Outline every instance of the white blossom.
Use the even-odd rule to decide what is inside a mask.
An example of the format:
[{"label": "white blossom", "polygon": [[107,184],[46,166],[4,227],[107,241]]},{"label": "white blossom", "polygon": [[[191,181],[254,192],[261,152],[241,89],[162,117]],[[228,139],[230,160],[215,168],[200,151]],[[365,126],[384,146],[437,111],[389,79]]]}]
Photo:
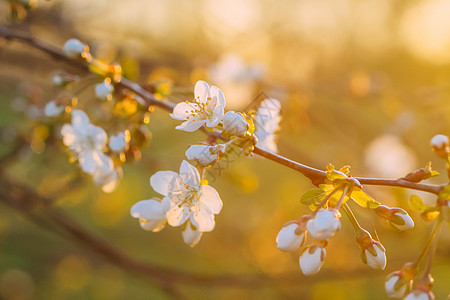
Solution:
[{"label": "white blossom", "polygon": [[401,272],[397,271],[388,275],[385,282],[385,289],[388,296],[388,297],[393,298],[403,298],[409,286],[408,282],[402,279],[401,274]]},{"label": "white blossom", "polygon": [[51,101],[47,103],[45,107],[45,115],[48,117],[55,117],[60,116],[65,109],[65,106],[63,105],[58,105],[55,101]]},{"label": "white blossom", "polygon": [[95,85],[95,94],[98,99],[103,100],[108,100],[112,99],[112,94],[114,90],[114,88],[112,84],[111,84],[109,80],[104,80],[104,81],[100,83]]},{"label": "white blossom", "polygon": [[105,131],[101,128],[91,124],[88,117],[84,111],[80,110],[72,110],[72,120],[71,124],[64,124],[61,131],[64,144],[69,147],[70,150],[74,152],[76,158],[79,160],[82,170],[87,173],[92,175],[99,168],[109,168],[109,166],[104,167],[105,165],[109,165],[109,161],[104,157],[103,148],[105,147],[107,136]]},{"label": "white blossom", "polygon": [[298,233],[296,233],[296,229],[297,229],[299,225],[295,223],[286,226],[281,229],[278,234],[276,238],[277,246],[280,250],[285,251],[292,251],[297,249],[303,244],[305,237],[305,236],[304,232]]},{"label": "white blossom", "polygon": [[215,228],[214,215],[219,213],[222,207],[222,202],[216,190],[208,185],[201,184],[200,176],[196,168],[186,161],[182,161],[179,174],[171,171],[159,171],[150,178],[151,185],[155,191],[170,199],[170,208],[167,212],[167,219],[170,226],[179,226],[189,221],[201,232],[206,232],[211,231]]},{"label": "white blossom", "polygon": [[209,86],[205,81],[198,81],[195,86],[194,93],[195,98],[193,102],[182,102],[177,104],[174,109],[171,117],[178,120],[185,120],[182,124],[177,126],[176,129],[192,132],[204,125],[207,127],[212,128],[216,127],[222,119],[224,114],[225,98],[221,90],[214,86]]},{"label": "white blossom", "polygon": [[390,221],[390,224],[396,228],[403,231],[406,230],[410,229],[414,227],[414,222],[407,212],[402,209],[398,208],[396,208],[396,212],[395,212],[393,217]]},{"label": "white blossom", "polygon": [[198,230],[190,221],[186,221],[186,226],[182,233],[183,239],[186,244],[192,247],[193,247],[199,242],[201,238],[203,233]]},{"label": "white blossom", "polygon": [[305,248],[300,256],[299,261],[300,267],[303,274],[308,276],[313,275],[319,272],[323,264],[326,257],[326,251],[324,248],[315,246]]},{"label": "white blossom", "polygon": [[441,134],[437,134],[432,138],[430,143],[432,147],[441,148],[448,147],[449,143],[449,140],[448,136]]},{"label": "white blossom", "polygon": [[404,299],[405,300],[434,300],[434,296],[431,292],[427,292],[420,290],[414,290],[408,294]]},{"label": "white blossom", "polygon": [[125,133],[123,132],[118,132],[117,134],[113,135],[109,138],[109,144],[108,142],[109,147],[112,151],[120,153],[121,152],[125,151],[128,145],[127,139]]},{"label": "white blossom", "polygon": [[233,111],[226,112],[223,118],[223,127],[225,131],[232,135],[240,136],[244,135],[247,131],[249,127],[249,125],[241,113],[237,113]]},{"label": "white blossom", "polygon": [[368,247],[364,250],[364,253],[367,263],[371,268],[384,270],[386,266],[386,259],[385,250],[381,243],[374,241],[372,245]]},{"label": "white blossom", "polygon": [[139,218],[140,226],[145,230],[150,231],[157,232],[163,229],[167,225],[166,212],[170,207],[170,203],[167,197],[160,201],[153,199],[147,200],[143,200],[138,202],[131,207],[130,212],[131,216],[135,218]]},{"label": "white blossom", "polygon": [[341,226],[340,219],[340,214],[337,210],[331,209],[320,209],[314,217],[314,218],[308,221],[306,225],[309,232],[315,239],[322,240],[326,240],[334,236],[335,232],[339,230]]},{"label": "white blossom", "polygon": [[76,58],[80,57],[82,53],[86,51],[87,46],[83,43],[77,39],[70,39],[65,42],[63,49],[64,53],[67,57],[72,58]]},{"label": "white blossom", "polygon": [[255,126],[256,128],[255,135],[258,139],[257,146],[265,150],[277,153],[277,146],[275,140],[276,139],[275,132],[278,130],[281,119],[280,112],[281,106],[280,102],[276,99],[272,98],[268,98],[262,101],[256,112],[255,119]]},{"label": "white blossom", "polygon": [[220,147],[205,145],[193,145],[189,147],[185,153],[186,157],[190,160],[196,160],[199,164],[203,166],[207,166],[212,164],[218,160],[219,154],[224,153],[220,151]]}]

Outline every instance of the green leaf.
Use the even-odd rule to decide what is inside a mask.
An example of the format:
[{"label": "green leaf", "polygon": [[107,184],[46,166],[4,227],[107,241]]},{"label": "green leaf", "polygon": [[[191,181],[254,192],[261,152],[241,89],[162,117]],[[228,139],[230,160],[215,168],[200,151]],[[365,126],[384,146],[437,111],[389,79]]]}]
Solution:
[{"label": "green leaf", "polygon": [[375,200],[370,196],[368,194],[361,190],[354,190],[351,195],[351,198],[358,204],[363,207],[373,209],[379,206],[381,204]]},{"label": "green leaf", "polygon": [[409,203],[409,204],[412,209],[418,211],[422,211],[424,208],[424,204],[422,199],[418,196],[414,194],[410,196]]},{"label": "green leaf", "polygon": [[303,194],[300,201],[304,204],[307,205],[315,205],[319,204],[321,200],[325,197],[326,194],[325,191],[319,188],[315,188],[313,189],[312,189]]}]

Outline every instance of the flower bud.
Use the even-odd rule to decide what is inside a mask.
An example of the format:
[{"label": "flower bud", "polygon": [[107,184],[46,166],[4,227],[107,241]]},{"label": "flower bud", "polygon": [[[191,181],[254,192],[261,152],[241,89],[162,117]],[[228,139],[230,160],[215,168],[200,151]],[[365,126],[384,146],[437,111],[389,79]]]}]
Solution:
[{"label": "flower bud", "polygon": [[63,49],[64,53],[67,57],[72,58],[79,58],[84,52],[88,52],[89,51],[89,47],[77,39],[70,39],[65,42]]},{"label": "flower bud", "polygon": [[125,151],[128,146],[127,138],[124,132],[120,132],[115,135],[112,135],[109,140],[109,148],[114,152],[120,153],[121,152]]},{"label": "flower bud", "polygon": [[379,205],[378,207],[374,209],[375,213],[379,216],[385,219],[394,227],[400,230],[405,230],[410,229],[414,227],[414,222],[411,218],[406,211],[400,208],[391,208],[387,206],[383,205]]},{"label": "flower bud", "polygon": [[421,290],[417,290],[417,289],[409,293],[404,299],[405,300],[433,300],[435,299],[434,294],[430,291],[426,292]]},{"label": "flower bud", "polygon": [[114,91],[114,87],[111,85],[110,80],[106,79],[101,83],[95,85],[95,94],[98,99],[105,100],[111,100],[112,98],[112,92]]},{"label": "flower bud", "polygon": [[276,238],[277,246],[280,250],[285,251],[292,251],[298,249],[303,243],[305,239],[305,236],[304,231],[300,233],[297,233],[296,230],[299,226],[300,225],[296,223],[292,223],[282,228],[279,232]]},{"label": "flower bud", "polygon": [[442,158],[447,159],[448,155],[449,150],[450,152],[449,144],[449,140],[448,136],[440,134],[434,136],[431,140],[430,144],[433,150],[438,156]]},{"label": "flower bud", "polygon": [[402,275],[402,271],[396,271],[392,273],[391,273],[386,277],[385,288],[388,297],[393,298],[403,298],[405,294],[409,289],[410,287],[410,281],[405,280]]},{"label": "flower bud", "polygon": [[58,105],[55,101],[51,101],[47,103],[45,107],[45,115],[48,117],[56,117],[60,115],[65,110],[65,106],[63,105]]},{"label": "flower bud", "polygon": [[238,136],[243,135],[248,131],[249,125],[244,118],[242,114],[238,113],[235,113],[234,111],[230,111],[226,113],[225,114],[223,118],[223,126],[224,130],[228,132],[230,135],[234,135]]},{"label": "flower bud", "polygon": [[311,246],[313,247],[308,247],[303,250],[300,256],[299,261],[300,267],[303,274],[307,276],[313,275],[319,272],[323,264],[326,257],[326,251],[324,248],[317,246]]},{"label": "flower bud", "polygon": [[182,234],[184,242],[191,247],[194,247],[200,240],[202,236],[202,232],[198,231],[198,229],[189,221],[187,221],[185,226],[186,226]]},{"label": "flower bud", "polygon": [[326,240],[334,236],[335,232],[339,230],[341,226],[340,219],[341,216],[338,210],[330,209],[320,209],[314,217],[314,218],[308,221],[306,225],[309,232],[315,239],[322,240]]},{"label": "flower bud", "polygon": [[371,235],[365,229],[360,229],[357,234],[356,240],[360,245],[362,251],[361,256],[362,261],[366,264],[375,269],[379,269],[383,270],[386,265],[386,259],[385,250],[381,243],[372,239]]},{"label": "flower bud", "polygon": [[186,157],[190,160],[195,160],[201,165],[205,167],[210,165],[214,163],[218,160],[219,154],[224,152],[220,152],[222,148],[220,147],[215,146],[203,145],[193,145],[189,147],[185,153]]}]

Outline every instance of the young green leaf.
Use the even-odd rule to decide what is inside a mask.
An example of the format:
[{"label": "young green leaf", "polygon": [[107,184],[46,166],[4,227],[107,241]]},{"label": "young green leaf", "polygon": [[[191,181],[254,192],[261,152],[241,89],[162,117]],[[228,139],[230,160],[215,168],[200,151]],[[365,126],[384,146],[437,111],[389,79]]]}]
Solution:
[{"label": "young green leaf", "polygon": [[325,191],[319,188],[316,188],[312,189],[303,194],[300,201],[304,204],[307,205],[315,205],[319,204],[321,200],[326,196]]},{"label": "young green leaf", "polygon": [[424,208],[424,204],[422,199],[418,196],[414,194],[410,196],[409,203],[409,204],[412,209],[418,211],[422,211]]}]

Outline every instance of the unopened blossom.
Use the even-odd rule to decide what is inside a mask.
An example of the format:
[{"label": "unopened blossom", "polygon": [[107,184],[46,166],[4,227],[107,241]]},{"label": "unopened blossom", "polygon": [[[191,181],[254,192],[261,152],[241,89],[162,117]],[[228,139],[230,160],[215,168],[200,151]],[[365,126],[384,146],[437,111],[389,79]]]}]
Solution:
[{"label": "unopened blossom", "polygon": [[308,276],[313,275],[319,272],[323,264],[326,257],[326,251],[324,248],[317,246],[311,246],[313,247],[308,247],[303,250],[300,256],[299,261],[300,267],[303,274]]},{"label": "unopened blossom", "polygon": [[376,241],[371,237],[370,233],[365,230],[360,228],[357,234],[356,240],[360,245],[362,251],[361,256],[362,261],[369,266],[374,269],[379,269],[383,270],[386,265],[386,257],[385,250],[383,246],[380,242]]},{"label": "unopened blossom", "polygon": [[114,88],[110,81],[111,80],[104,80],[104,81],[100,83],[95,85],[95,94],[98,99],[103,100],[108,100],[112,99],[112,94],[114,90]]},{"label": "unopened blossom", "polygon": [[339,230],[341,226],[340,219],[341,216],[338,210],[332,209],[320,209],[314,217],[314,218],[308,221],[306,225],[308,232],[316,239],[321,240],[325,240],[329,239],[334,236],[335,232]]},{"label": "unopened blossom", "polygon": [[430,144],[432,148],[438,156],[442,158],[447,159],[448,155],[449,150],[450,152],[449,143],[449,137],[445,135],[441,134],[437,134],[439,135],[436,135],[431,139]]},{"label": "unopened blossom", "polygon": [[276,238],[277,246],[280,250],[285,251],[292,251],[298,249],[303,243],[305,239],[305,235],[304,231],[297,233],[296,231],[300,225],[296,223],[292,223],[282,228],[279,232]]},{"label": "unopened blossom", "polygon": [[44,112],[47,117],[55,117],[60,116],[65,109],[65,106],[63,105],[58,105],[55,101],[51,101],[46,104]]},{"label": "unopened blossom", "polygon": [[192,247],[193,247],[199,242],[201,238],[203,233],[198,230],[190,221],[185,222],[186,226],[182,233],[183,239],[186,244]]},{"label": "unopened blossom", "polygon": [[275,140],[275,132],[278,130],[281,119],[280,112],[281,106],[280,102],[276,99],[272,98],[268,98],[263,100],[257,110],[255,116],[255,126],[256,128],[255,135],[258,139],[257,146],[265,150],[277,153],[277,146]]},{"label": "unopened blossom", "polygon": [[394,227],[400,230],[406,230],[410,229],[414,227],[414,222],[407,212],[400,208],[391,208],[384,205],[380,205],[374,209],[375,213],[379,216],[385,219]]},{"label": "unopened blossom", "polygon": [[67,57],[72,58],[79,58],[82,54],[84,52],[88,50],[88,46],[83,43],[77,39],[70,39],[65,42],[63,49],[64,53]]},{"label": "unopened blossom", "polygon": [[179,174],[171,171],[160,171],[156,173],[150,178],[150,182],[153,189],[164,196],[169,198],[170,202],[170,208],[167,212],[167,219],[170,226],[179,226],[189,221],[201,232],[206,232],[211,231],[215,228],[214,215],[219,213],[222,207],[222,202],[216,190],[208,185],[201,184],[201,179],[197,169],[184,160],[181,165]]},{"label": "unopened blossom", "polygon": [[138,202],[131,207],[130,212],[131,216],[139,219],[141,227],[145,230],[150,231],[157,232],[163,229],[167,225],[166,213],[170,206],[169,198],[165,197],[161,202],[156,199],[144,200]]},{"label": "unopened blossom", "polygon": [[395,271],[387,276],[386,278],[385,285],[385,289],[388,296],[388,297],[393,298],[403,298],[410,286],[410,282],[404,279],[401,271]]},{"label": "unopened blossom", "polygon": [[128,146],[127,137],[125,133],[124,132],[120,132],[116,134],[111,136],[109,139],[109,144],[108,142],[109,147],[112,151],[120,153],[121,152],[125,151]]},{"label": "unopened blossom", "polygon": [[72,110],[72,119],[71,124],[64,124],[61,131],[63,138],[63,143],[74,153],[75,157],[79,160],[82,170],[88,174],[92,174],[96,171],[98,167],[102,167],[105,163],[109,164],[104,157],[103,148],[105,147],[107,136],[105,131],[101,128],[91,124],[89,119],[85,112],[81,110]]},{"label": "unopened blossom", "polygon": [[224,114],[225,98],[221,90],[215,86],[210,86],[204,81],[197,81],[194,90],[194,95],[195,97],[194,102],[181,102],[176,105],[171,116],[172,118],[185,121],[181,125],[177,125],[176,129],[192,132],[204,125],[207,127],[212,128],[216,127],[222,119]]},{"label": "unopened blossom", "polygon": [[241,136],[245,134],[247,131],[249,127],[249,125],[241,113],[237,113],[233,111],[226,112],[223,118],[223,126],[224,130],[228,132],[231,135]]},{"label": "unopened blossom", "polygon": [[185,154],[188,159],[197,161],[200,165],[205,167],[210,165],[214,163],[218,160],[220,154],[224,154],[225,146],[223,145],[217,145],[213,146],[207,145],[192,145],[186,150]]},{"label": "unopened blossom", "polygon": [[417,290],[414,290],[405,296],[404,300],[433,300],[435,299],[434,294],[430,291],[428,292],[416,289]]}]

